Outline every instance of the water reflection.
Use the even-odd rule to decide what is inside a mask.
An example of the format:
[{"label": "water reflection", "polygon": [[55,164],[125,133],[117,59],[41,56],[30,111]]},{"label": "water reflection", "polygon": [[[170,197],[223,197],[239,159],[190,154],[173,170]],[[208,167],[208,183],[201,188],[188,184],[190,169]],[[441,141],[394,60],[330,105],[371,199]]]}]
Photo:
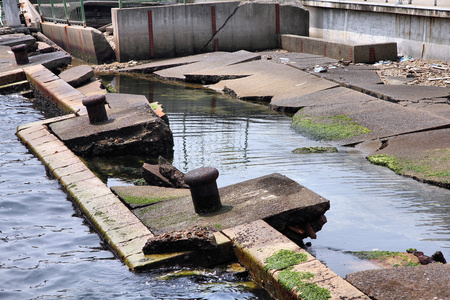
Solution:
[{"label": "water reflection", "polygon": [[[265,106],[244,102],[213,92],[179,84],[172,86],[158,80],[145,80],[122,76],[113,79],[119,92],[147,95],[151,100],[161,102],[169,118],[175,141],[173,164],[184,172],[202,166],[213,166],[219,169],[218,185],[223,186],[275,172],[282,173],[331,201],[331,209],[327,214],[328,222],[319,233],[310,251],[334,269],[340,276],[359,268],[355,266],[354,260],[344,252],[378,249],[404,252],[407,248],[417,248],[430,255],[439,249],[450,258],[450,191],[398,176],[386,168],[369,164],[361,153],[353,149],[340,148],[338,153],[315,155],[300,155],[290,152],[297,147],[327,145],[300,136],[290,127],[291,119],[287,116],[272,112]],[[117,176],[114,183],[119,185],[121,176]],[[130,184],[125,179],[121,184]]]}]

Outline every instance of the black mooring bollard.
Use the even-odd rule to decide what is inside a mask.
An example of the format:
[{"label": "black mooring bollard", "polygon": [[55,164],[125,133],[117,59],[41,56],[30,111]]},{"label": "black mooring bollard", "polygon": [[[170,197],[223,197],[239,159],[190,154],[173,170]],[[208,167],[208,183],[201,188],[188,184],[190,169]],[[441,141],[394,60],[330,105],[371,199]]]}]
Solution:
[{"label": "black mooring bollard", "polygon": [[11,50],[14,54],[16,62],[18,65],[27,64],[29,63],[29,61],[27,49],[27,45],[25,44],[21,44],[11,47]]},{"label": "black mooring bollard", "polygon": [[108,116],[107,115],[105,106],[106,102],[106,98],[105,95],[93,95],[83,99],[82,103],[87,109],[88,114],[90,123],[93,124],[104,122],[108,120]]},{"label": "black mooring bollard", "polygon": [[195,169],[185,174],[184,179],[185,183],[189,185],[193,202],[195,211],[198,214],[203,214],[213,212],[218,210],[222,207],[216,181],[219,175],[218,169],[211,167],[200,167],[202,168]]}]

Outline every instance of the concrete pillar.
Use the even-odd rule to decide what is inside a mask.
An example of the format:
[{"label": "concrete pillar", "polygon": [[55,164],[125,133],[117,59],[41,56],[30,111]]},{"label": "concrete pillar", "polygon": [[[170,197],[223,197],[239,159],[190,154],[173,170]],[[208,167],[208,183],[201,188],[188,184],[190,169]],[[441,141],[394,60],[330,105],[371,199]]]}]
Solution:
[{"label": "concrete pillar", "polygon": [[20,18],[19,15],[19,11],[16,0],[3,0],[4,11],[8,27],[16,27],[21,26]]}]

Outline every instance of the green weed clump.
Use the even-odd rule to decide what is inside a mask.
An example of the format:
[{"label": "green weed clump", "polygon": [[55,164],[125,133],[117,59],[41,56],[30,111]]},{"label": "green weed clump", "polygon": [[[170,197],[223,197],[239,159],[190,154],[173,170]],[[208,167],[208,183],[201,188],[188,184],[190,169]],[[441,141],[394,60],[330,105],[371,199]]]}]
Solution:
[{"label": "green weed clump", "polygon": [[329,290],[318,286],[314,283],[307,281],[314,278],[315,274],[310,272],[293,271],[293,266],[301,262],[305,262],[307,259],[307,253],[298,253],[288,250],[282,249],[265,260],[266,265],[265,267],[266,271],[270,269],[277,270],[281,270],[278,273],[278,280],[280,284],[288,290],[294,290],[299,293],[300,299],[307,300],[326,300],[331,298]]},{"label": "green weed clump", "polygon": [[358,124],[349,117],[345,115],[337,115],[330,117],[313,117],[301,114],[293,117],[293,124],[300,133],[312,138],[326,140],[340,140],[368,133],[371,130]]},{"label": "green weed clump", "polygon": [[395,156],[384,154],[379,154],[375,155],[371,155],[366,158],[372,163],[378,165],[385,166],[392,170],[396,173],[398,174],[402,174],[403,168],[400,164],[398,160]]}]

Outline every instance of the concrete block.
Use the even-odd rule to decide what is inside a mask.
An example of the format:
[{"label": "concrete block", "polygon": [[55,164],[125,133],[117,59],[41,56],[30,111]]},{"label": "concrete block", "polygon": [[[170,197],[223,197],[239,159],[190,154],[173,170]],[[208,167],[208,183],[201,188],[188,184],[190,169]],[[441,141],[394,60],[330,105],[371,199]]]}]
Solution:
[{"label": "concrete block", "polygon": [[105,186],[101,187],[96,187],[88,189],[82,190],[78,190],[72,189],[68,186],[67,191],[73,198],[77,203],[80,203],[86,199],[96,198],[99,197],[107,195],[112,194],[110,190]]},{"label": "concrete block", "polygon": [[92,69],[93,68],[88,65],[82,65],[74,67],[73,67],[69,69],[65,70],[59,74],[60,78],[74,87],[78,87],[87,82],[93,77],[94,77],[94,73]]},{"label": "concrete block", "polygon": [[68,150],[60,152],[56,153],[43,157],[42,160],[47,167],[52,171],[55,169],[73,164],[78,163],[80,159],[69,150]]},{"label": "concrete block", "polygon": [[142,256],[142,249],[149,238],[153,237],[154,235],[150,232],[146,234],[123,242],[120,242],[115,245],[115,249],[120,258],[123,259],[132,255],[141,254]]},{"label": "concrete block", "polygon": [[92,214],[89,212],[95,212],[107,206],[111,206],[120,203],[120,200],[115,196],[111,193],[109,193],[102,196],[97,197],[93,198],[88,198],[78,199],[78,205],[85,211],[87,215],[88,215]]},{"label": "concrete block", "polygon": [[[86,212],[89,218],[95,226],[102,234],[104,236],[109,231],[128,226],[134,224],[142,224],[134,215],[124,204],[119,201],[111,205],[102,207],[92,211]],[[141,228],[146,228],[145,226]],[[141,235],[145,234],[145,232],[142,234]]]},{"label": "concrete block", "polygon": [[104,187],[104,183],[96,176],[88,170],[84,170],[86,171],[76,173],[61,177],[60,179],[61,183],[69,189],[71,189],[75,192],[85,190],[92,188],[100,187]]},{"label": "concrete block", "polygon": [[[134,239],[138,238],[145,235],[148,236],[150,232],[147,227],[140,222],[136,223],[128,224],[122,227],[117,228],[106,231],[104,235],[109,243],[110,243],[117,253],[118,251],[117,244],[125,242]],[[125,252],[124,255],[129,256]],[[141,250],[142,252],[142,247]]]},{"label": "concrete block", "polygon": [[79,159],[79,161],[73,164],[66,166],[54,169],[53,172],[54,177],[59,180],[62,176],[66,176],[71,174],[83,171],[88,170],[87,166],[82,162]]},{"label": "concrete block", "polygon": [[281,37],[281,47],[286,50],[296,52],[314,54],[345,61],[351,61],[354,63],[373,63],[380,60],[397,60],[397,46],[396,42],[357,44],[334,41],[318,38],[309,37],[290,34],[283,34]]},{"label": "concrete block", "polygon": [[56,24],[45,22],[41,26],[44,34],[59,46],[74,56],[91,63],[98,64],[107,63],[113,61],[115,57],[114,52],[104,36],[103,36],[101,32],[91,27],[85,27],[74,25],[70,26],[61,24]]}]

